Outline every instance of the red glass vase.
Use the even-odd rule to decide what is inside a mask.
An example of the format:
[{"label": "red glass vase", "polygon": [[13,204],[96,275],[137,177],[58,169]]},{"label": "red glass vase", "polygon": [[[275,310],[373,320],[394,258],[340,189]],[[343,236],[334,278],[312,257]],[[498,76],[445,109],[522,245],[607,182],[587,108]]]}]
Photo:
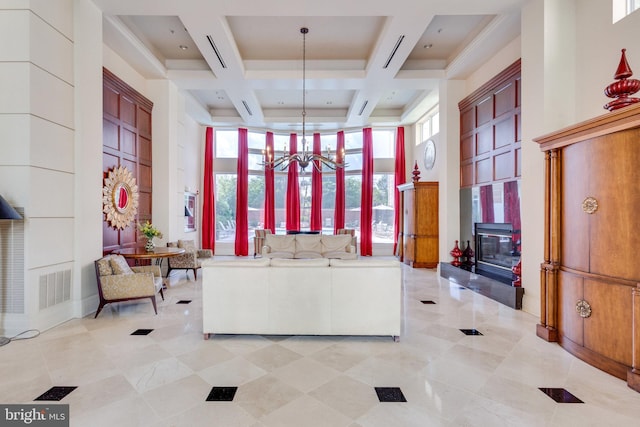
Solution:
[{"label": "red glass vase", "polygon": [[450,253],[451,255],[454,259],[451,264],[457,267],[461,265],[461,263],[459,259],[463,254],[462,250],[459,248],[458,244],[458,240],[455,240],[455,245],[453,249],[452,249]]}]

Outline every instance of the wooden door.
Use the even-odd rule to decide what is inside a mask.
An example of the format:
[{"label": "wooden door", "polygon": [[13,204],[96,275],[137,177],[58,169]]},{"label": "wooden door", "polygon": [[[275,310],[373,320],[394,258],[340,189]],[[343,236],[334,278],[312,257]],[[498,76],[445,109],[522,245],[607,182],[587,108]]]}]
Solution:
[{"label": "wooden door", "polygon": [[590,162],[590,195],[598,201],[598,210],[590,216],[590,273],[630,280],[638,280],[640,276],[640,264],[637,260],[636,250],[640,250],[640,238],[638,217],[640,210],[640,192],[638,188],[640,181],[640,128],[592,139],[592,158]]}]

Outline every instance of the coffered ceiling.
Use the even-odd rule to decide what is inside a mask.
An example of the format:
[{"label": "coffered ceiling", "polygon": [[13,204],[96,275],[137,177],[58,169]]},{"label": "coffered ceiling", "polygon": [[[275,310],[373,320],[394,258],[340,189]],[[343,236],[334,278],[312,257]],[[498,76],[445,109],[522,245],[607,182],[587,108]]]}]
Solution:
[{"label": "coffered ceiling", "polygon": [[121,56],[146,78],[171,80],[188,94],[190,113],[203,124],[292,130],[300,128],[302,116],[302,27],[310,28],[306,38],[306,121],[308,130],[342,129],[369,125],[396,125],[413,123],[438,102],[438,84],[441,79],[464,79],[488,58],[520,34],[520,7],[524,0],[299,0],[93,0],[104,13],[103,30],[105,44]]}]

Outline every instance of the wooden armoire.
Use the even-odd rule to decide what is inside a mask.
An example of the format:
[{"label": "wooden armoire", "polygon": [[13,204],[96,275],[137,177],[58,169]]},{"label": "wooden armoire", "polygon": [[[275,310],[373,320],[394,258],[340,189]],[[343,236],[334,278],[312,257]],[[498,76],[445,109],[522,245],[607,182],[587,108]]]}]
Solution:
[{"label": "wooden armoire", "polygon": [[402,224],[399,242],[402,242],[402,258],[404,263],[416,268],[436,268],[439,261],[439,219],[438,215],[439,203],[439,191],[438,182],[414,182],[397,186],[401,193],[402,209]]},{"label": "wooden armoire", "polygon": [[545,153],[545,232],[544,261],[541,266],[541,320],[537,328],[537,335],[548,341],[557,341],[565,349],[586,362],[626,381],[631,388],[640,392],[640,265],[636,251],[640,245],[640,104],[636,104],[535,139]]}]

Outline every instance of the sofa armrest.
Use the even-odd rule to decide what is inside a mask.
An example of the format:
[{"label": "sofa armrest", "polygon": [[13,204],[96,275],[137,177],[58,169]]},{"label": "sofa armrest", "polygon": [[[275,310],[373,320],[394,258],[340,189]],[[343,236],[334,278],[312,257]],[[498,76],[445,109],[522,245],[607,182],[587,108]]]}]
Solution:
[{"label": "sofa armrest", "polygon": [[145,273],[124,274],[105,276],[101,276],[100,279],[102,290],[105,299],[110,300],[150,296],[155,296],[154,275],[150,272]]},{"label": "sofa armrest", "polygon": [[145,273],[149,272],[153,274],[155,278],[156,277],[161,277],[162,275],[161,270],[159,265],[149,265],[145,266],[134,266],[130,268],[136,273]]}]

